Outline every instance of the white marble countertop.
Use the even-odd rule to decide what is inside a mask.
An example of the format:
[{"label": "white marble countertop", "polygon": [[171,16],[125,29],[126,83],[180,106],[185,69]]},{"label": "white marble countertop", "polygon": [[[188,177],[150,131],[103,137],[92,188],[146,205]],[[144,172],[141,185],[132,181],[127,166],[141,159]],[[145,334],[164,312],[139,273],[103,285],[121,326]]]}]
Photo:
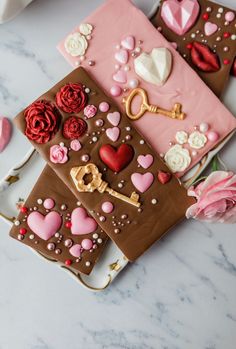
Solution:
[{"label": "white marble countertop", "polygon": [[[91,293],[84,289],[65,273],[36,257],[29,249],[8,237],[9,226],[0,221],[0,349],[103,349],[235,349],[236,337],[236,226],[209,225],[191,221],[183,222],[135,263],[122,272],[109,289],[101,293]],[[69,72],[70,68],[55,49],[56,43],[103,0],[35,0],[25,11],[12,21],[0,26],[0,114],[13,118],[17,112]],[[29,146],[26,140],[15,129],[11,146],[0,156],[0,177],[25,153]],[[225,162],[232,170],[236,171],[235,151],[236,147],[236,136],[221,153]],[[224,98],[228,107],[236,114],[235,92],[236,82],[232,80]],[[138,0],[139,5],[152,7],[153,0]],[[221,3],[235,6],[235,0],[221,0]]]}]

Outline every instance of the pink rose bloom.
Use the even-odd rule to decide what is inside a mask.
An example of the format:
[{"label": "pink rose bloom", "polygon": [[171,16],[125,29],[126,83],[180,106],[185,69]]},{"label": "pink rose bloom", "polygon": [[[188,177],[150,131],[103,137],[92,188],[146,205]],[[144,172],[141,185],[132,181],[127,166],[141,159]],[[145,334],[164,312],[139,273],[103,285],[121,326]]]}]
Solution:
[{"label": "pink rose bloom", "polygon": [[197,198],[197,203],[188,208],[186,215],[187,218],[192,218],[197,219],[203,221],[214,223],[236,223],[236,175],[231,172],[219,171],[215,171],[208,176],[206,180],[202,182],[194,188],[193,187],[188,190],[188,195]]},{"label": "pink rose bloom", "polygon": [[62,164],[67,162],[68,160],[68,151],[67,147],[59,145],[55,145],[50,148],[50,158],[51,162],[58,164]]},{"label": "pink rose bloom", "polygon": [[93,105],[87,105],[84,110],[84,114],[87,118],[91,118],[95,116],[97,112],[97,107]]}]

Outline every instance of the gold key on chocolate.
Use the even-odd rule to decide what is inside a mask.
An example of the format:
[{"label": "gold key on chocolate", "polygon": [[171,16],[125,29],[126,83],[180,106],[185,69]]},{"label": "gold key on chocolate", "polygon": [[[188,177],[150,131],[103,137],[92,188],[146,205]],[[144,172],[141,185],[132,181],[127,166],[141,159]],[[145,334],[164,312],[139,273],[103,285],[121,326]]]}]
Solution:
[{"label": "gold key on chocolate", "polygon": [[[139,196],[136,192],[133,192],[130,197],[128,197],[122,194],[117,192],[111,188],[110,188],[108,183],[102,180],[102,175],[99,171],[96,165],[91,163],[84,166],[76,167],[72,168],[70,174],[74,182],[76,187],[79,192],[93,192],[97,190],[101,193],[107,192],[111,195],[121,200],[137,207],[140,207]],[[91,176],[91,181],[89,177],[87,184],[85,181],[87,176]]]},{"label": "gold key on chocolate", "polygon": [[[145,90],[140,88],[135,88],[137,89],[132,90],[128,97],[123,98],[123,103],[125,104],[127,117],[128,116],[131,120],[136,120],[142,117],[145,113],[146,112],[148,112],[156,114],[160,114],[170,118],[179,120],[183,120],[186,116],[184,112],[182,112],[182,106],[180,103],[176,103],[171,111],[166,110],[159,107],[160,106],[150,105],[149,103],[147,94]],[[139,96],[142,98],[140,109],[136,114],[133,114],[132,109],[132,104],[135,97],[136,97]]]}]

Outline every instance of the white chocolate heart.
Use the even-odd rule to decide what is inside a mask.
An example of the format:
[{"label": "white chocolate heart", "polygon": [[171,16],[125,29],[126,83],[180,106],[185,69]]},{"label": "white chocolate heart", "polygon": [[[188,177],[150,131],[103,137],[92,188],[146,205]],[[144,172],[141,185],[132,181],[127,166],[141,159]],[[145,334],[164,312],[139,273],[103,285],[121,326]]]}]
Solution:
[{"label": "white chocolate heart", "polygon": [[170,74],[172,66],[172,55],[170,51],[166,48],[154,48],[151,53],[143,53],[138,57],[134,61],[134,65],[136,74],[140,77],[147,82],[160,86],[162,86],[167,80]]}]

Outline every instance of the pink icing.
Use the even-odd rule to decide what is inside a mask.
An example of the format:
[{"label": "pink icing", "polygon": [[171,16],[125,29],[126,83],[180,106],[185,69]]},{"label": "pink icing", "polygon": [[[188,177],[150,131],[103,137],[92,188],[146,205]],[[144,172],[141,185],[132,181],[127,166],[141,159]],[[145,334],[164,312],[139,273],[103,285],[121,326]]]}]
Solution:
[{"label": "pink icing", "polygon": [[133,50],[135,46],[135,38],[132,36],[128,36],[126,37],[121,41],[121,45],[125,48],[129,50]]},{"label": "pink icing", "polygon": [[73,257],[78,258],[81,256],[81,246],[80,244],[76,244],[72,246],[69,250],[70,253]]},{"label": "pink icing", "polygon": [[120,129],[117,127],[112,127],[114,128],[109,128],[106,130],[106,134],[108,138],[114,142],[116,142],[118,140],[120,133]]},{"label": "pink icing", "polygon": [[52,145],[50,149],[50,158],[51,162],[58,164],[62,164],[67,162],[68,160],[68,149],[64,146],[56,145]]},{"label": "pink icing", "polygon": [[79,140],[72,140],[70,144],[71,149],[74,151],[79,151],[82,147],[82,146]]},{"label": "pink icing", "polygon": [[142,155],[138,156],[137,160],[140,165],[145,169],[149,168],[152,165],[153,161],[154,160],[152,155],[150,154],[146,154],[148,155]]},{"label": "pink icing", "polygon": [[107,116],[108,121],[114,126],[118,126],[120,122],[121,116],[119,112],[112,112],[114,113],[109,113]]},{"label": "pink icing", "polygon": [[104,202],[102,205],[102,208],[103,212],[108,213],[108,214],[112,212],[114,210],[114,206],[111,202],[107,201],[108,202]]},{"label": "pink icing", "polygon": [[84,114],[87,118],[91,118],[95,116],[97,112],[97,107],[93,105],[87,105],[84,109]]},{"label": "pink icing", "polygon": [[154,180],[154,177],[152,173],[148,172],[144,174],[136,173],[132,174],[131,176],[131,180],[133,184],[136,188],[138,190],[142,193],[146,192],[150,187],[152,184]]},{"label": "pink icing", "polygon": [[30,213],[27,219],[27,223],[30,229],[43,240],[47,240],[51,238],[60,228],[62,224],[62,219],[59,213],[55,212],[51,212],[49,213],[45,216],[42,214],[38,212],[34,212]]},{"label": "pink icing", "polygon": [[88,239],[83,239],[81,245],[84,250],[90,250],[93,246],[93,244],[92,240]]},{"label": "pink icing", "polygon": [[[94,35],[87,52],[87,56],[92,57],[96,60],[96,66],[86,68],[105,90],[108,94],[113,83],[114,66],[115,62],[114,56],[115,50],[114,45],[122,40],[125,33],[129,33],[135,36],[135,39],[143,41],[142,47],[145,52],[151,52],[154,47],[166,47],[171,51],[174,63],[172,69],[169,79],[163,86],[153,88],[153,85],[140,79],[140,87],[144,88],[148,93],[150,103],[158,105],[169,110],[178,102],[182,104],[183,110],[187,115],[184,121],[173,120],[163,116],[155,115],[148,113],[137,121],[134,122],[135,126],[148,141],[158,154],[165,154],[169,148],[169,142],[173,140],[177,131],[184,130],[188,132],[196,125],[206,122],[210,125],[214,125],[214,129],[219,133],[219,139],[215,142],[208,142],[198,153],[192,160],[191,164],[188,169],[177,175],[181,176],[197,163],[212,149],[232,131],[236,128],[236,120],[232,115],[209,89],[198,76],[167,41],[152,25],[142,12],[138,9],[128,0],[108,0],[90,16],[85,19],[85,23],[92,23],[96,29],[96,35]],[[58,46],[59,50],[73,67],[75,67],[76,59],[69,55],[64,49],[64,39]],[[130,64],[130,71],[126,73],[132,78],[136,75],[133,68],[133,64]],[[115,97],[121,108],[125,108],[121,102],[122,97]],[[104,33],[106,33],[106,46],[104,46]]]},{"label": "pink icing", "polygon": [[128,52],[126,50],[122,49],[118,51],[115,54],[115,58],[118,62],[122,64],[126,64],[128,61],[129,55],[128,57]]},{"label": "pink icing", "polygon": [[108,103],[106,102],[101,102],[99,105],[99,110],[102,112],[107,112],[108,111],[110,107]]},{"label": "pink icing", "polygon": [[50,210],[54,208],[55,204],[54,200],[50,198],[46,198],[43,204],[43,205],[46,209]]},{"label": "pink icing", "polygon": [[71,215],[71,221],[72,225],[71,227],[71,231],[73,235],[81,235],[88,234],[94,232],[97,228],[97,224],[95,220],[93,218],[89,217],[85,209],[83,208],[78,208],[74,209]]}]

